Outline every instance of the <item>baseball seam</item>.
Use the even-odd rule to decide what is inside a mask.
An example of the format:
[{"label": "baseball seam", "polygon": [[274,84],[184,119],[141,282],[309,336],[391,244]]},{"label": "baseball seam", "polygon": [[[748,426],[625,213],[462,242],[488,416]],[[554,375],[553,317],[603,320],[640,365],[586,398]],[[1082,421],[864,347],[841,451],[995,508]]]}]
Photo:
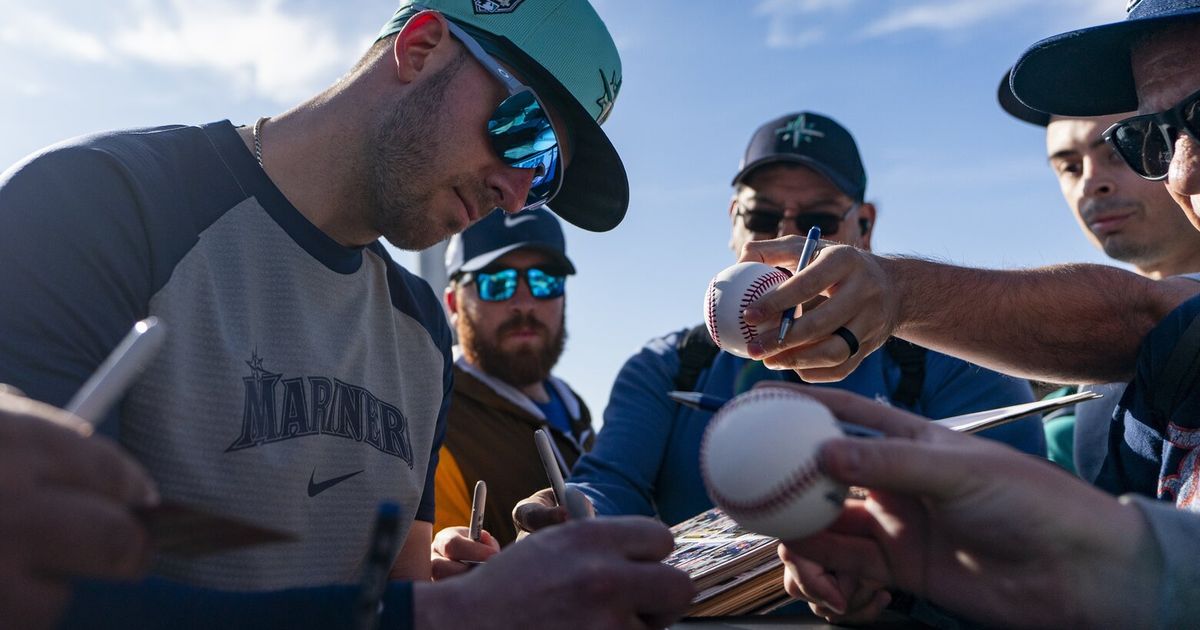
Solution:
[{"label": "baseball seam", "polygon": [[[803,493],[813,486],[822,476],[814,459],[811,458],[804,462],[783,481],[773,486],[764,497],[751,501],[740,501],[727,496],[717,490],[711,482],[706,466],[701,466],[702,479],[714,502],[729,511],[734,511],[749,515],[781,508],[793,498]],[[700,462],[706,462],[709,438],[717,423],[725,421],[727,415],[742,406],[754,402],[777,399],[793,400],[798,396],[791,392],[763,389],[750,392],[735,399],[721,408],[714,416],[702,439],[700,451]]]},{"label": "baseball seam", "polygon": [[742,337],[746,343],[751,342],[757,334],[757,328],[745,322],[741,315],[752,302],[788,277],[788,276],[777,270],[759,277],[750,285],[743,294],[739,310],[739,320]]},{"label": "baseball seam", "polygon": [[715,305],[716,301],[715,296],[715,278],[709,285],[706,296],[706,303],[708,307],[706,314],[708,329],[715,344],[719,347],[721,347],[720,335],[716,319]]}]

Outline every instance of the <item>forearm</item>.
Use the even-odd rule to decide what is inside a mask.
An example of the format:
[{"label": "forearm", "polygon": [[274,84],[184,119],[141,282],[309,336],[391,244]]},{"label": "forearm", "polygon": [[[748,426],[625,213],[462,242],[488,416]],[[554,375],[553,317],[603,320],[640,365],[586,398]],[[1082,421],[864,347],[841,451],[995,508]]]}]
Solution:
[{"label": "forearm", "polygon": [[1147,332],[1170,311],[1200,290],[1200,284],[1183,281],[1153,281],[1118,269],[1096,265],[1067,265],[1028,270],[1001,271],[962,268],[911,258],[882,258],[878,259],[901,298],[896,332],[898,336],[1009,374],[1061,382],[1102,382],[1126,380],[1131,376],[1139,344]]}]

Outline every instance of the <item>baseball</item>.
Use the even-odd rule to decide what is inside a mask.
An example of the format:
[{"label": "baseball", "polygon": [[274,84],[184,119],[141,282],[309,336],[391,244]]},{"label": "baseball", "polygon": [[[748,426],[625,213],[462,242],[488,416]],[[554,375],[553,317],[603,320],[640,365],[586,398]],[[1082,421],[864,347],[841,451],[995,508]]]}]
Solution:
[{"label": "baseball", "polygon": [[754,301],[788,278],[789,274],[781,269],[757,262],[742,262],[727,268],[716,275],[709,284],[705,297],[704,318],[708,332],[718,347],[739,357],[749,358],[746,346],[760,334],[767,332],[745,323],[742,318],[743,311]]},{"label": "baseball", "polygon": [[704,435],[700,455],[700,468],[710,498],[742,527],[754,532],[786,540],[806,537],[826,527],[840,514],[847,488],[827,478],[818,468],[816,457],[819,448],[826,440],[844,435],[831,412],[822,404],[810,397],[784,388],[758,388],[738,396],[725,405],[714,415]]}]

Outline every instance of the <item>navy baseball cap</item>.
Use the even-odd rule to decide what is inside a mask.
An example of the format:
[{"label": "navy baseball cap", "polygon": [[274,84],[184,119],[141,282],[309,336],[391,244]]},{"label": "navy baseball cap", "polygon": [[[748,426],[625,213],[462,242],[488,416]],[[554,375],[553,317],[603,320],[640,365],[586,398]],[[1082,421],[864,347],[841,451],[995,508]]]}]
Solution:
[{"label": "navy baseball cap", "polygon": [[997,99],[1000,105],[1007,113],[1020,120],[1042,127],[1047,127],[1051,119],[1051,115],[1041,111],[1031,108],[1023,103],[1016,97],[1011,88],[1011,78],[1012,70],[1010,69],[1003,77],[998,87]]},{"label": "navy baseball cap", "polygon": [[1022,54],[1012,71],[1011,88],[1020,101],[1033,109],[1064,116],[1099,116],[1134,111],[1138,104],[1131,64],[1131,48],[1134,43],[1155,30],[1187,18],[1200,18],[1200,0],[1128,0],[1126,17],[1123,21],[1068,32],[1039,41]]},{"label": "navy baseball cap", "polygon": [[837,122],[825,116],[810,112],[799,112],[782,116],[759,127],[753,135],[739,166],[739,170],[731,183],[735,186],[742,183],[758,168],[776,163],[793,163],[808,167],[826,177],[839,189],[857,202],[863,202],[865,195],[866,175],[856,143],[850,133]]},{"label": "navy baseball cap", "polygon": [[504,255],[517,249],[533,249],[543,252],[565,268],[568,274],[575,274],[575,268],[567,256],[564,235],[558,219],[544,207],[512,214],[497,209],[462,232],[453,236],[448,245],[445,259],[447,275],[452,278],[462,273],[476,271],[485,267]]}]

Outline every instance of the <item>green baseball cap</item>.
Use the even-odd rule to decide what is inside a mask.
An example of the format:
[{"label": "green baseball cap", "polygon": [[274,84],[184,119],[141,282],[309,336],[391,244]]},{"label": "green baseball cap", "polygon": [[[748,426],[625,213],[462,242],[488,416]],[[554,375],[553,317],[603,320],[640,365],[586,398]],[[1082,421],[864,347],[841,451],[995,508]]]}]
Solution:
[{"label": "green baseball cap", "polygon": [[379,33],[379,39],[399,32],[411,17],[422,10],[436,10],[468,32],[489,53],[513,67],[544,101],[567,121],[571,152],[563,183],[552,204],[554,212],[576,226],[591,231],[607,231],[621,223],[629,203],[628,177],[619,156],[600,126],[607,118],[620,89],[622,79],[620,59],[614,41],[588,0],[401,0],[398,11]]}]

